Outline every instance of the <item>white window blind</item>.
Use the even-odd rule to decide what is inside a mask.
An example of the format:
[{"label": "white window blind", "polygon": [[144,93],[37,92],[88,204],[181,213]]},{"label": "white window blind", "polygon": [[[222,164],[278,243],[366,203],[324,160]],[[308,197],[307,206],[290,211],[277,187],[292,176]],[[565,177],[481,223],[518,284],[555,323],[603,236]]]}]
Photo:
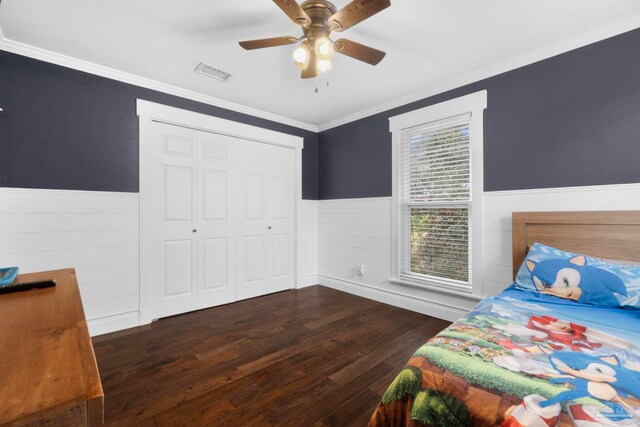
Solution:
[{"label": "white window blind", "polygon": [[414,281],[430,280],[455,288],[470,288],[470,247],[471,178],[471,155],[470,144],[471,114],[468,113],[400,130],[400,160],[401,166],[399,203],[399,271],[400,279]]}]

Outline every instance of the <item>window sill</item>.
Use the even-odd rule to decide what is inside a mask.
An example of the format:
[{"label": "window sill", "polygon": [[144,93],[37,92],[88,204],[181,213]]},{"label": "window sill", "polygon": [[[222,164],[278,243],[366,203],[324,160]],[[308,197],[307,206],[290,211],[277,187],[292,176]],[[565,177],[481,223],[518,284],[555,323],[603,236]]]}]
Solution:
[{"label": "window sill", "polygon": [[481,296],[471,294],[471,289],[467,290],[462,290],[454,289],[450,287],[445,287],[440,285],[434,284],[424,281],[419,282],[396,278],[390,278],[389,281],[393,283],[410,286],[418,288],[425,289],[441,293],[453,295],[463,297],[475,301],[479,301],[484,298]]}]

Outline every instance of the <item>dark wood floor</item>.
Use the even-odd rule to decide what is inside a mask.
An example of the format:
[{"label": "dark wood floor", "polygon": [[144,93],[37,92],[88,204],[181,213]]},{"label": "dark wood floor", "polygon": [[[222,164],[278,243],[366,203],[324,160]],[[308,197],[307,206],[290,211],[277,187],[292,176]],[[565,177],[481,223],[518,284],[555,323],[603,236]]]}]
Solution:
[{"label": "dark wood floor", "polygon": [[295,291],[289,291],[160,320],[147,326],[97,337],[93,340],[105,394],[105,425],[160,425],[299,426],[365,426],[383,392],[411,355],[423,342],[447,326],[447,322],[318,286]]}]

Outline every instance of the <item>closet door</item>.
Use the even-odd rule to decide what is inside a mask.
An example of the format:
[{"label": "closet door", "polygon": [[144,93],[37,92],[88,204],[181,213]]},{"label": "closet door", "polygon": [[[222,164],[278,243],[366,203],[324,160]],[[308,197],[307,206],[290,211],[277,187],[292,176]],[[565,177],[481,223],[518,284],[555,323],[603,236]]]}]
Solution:
[{"label": "closet door", "polygon": [[159,123],[153,123],[152,197],[153,251],[154,317],[164,317],[294,288],[294,150],[232,137]]},{"label": "closet door", "polygon": [[237,293],[238,300],[293,288],[294,282],[294,150],[287,148],[246,141],[239,145],[239,164],[238,168],[240,179],[238,210]]},{"label": "closet door", "polygon": [[196,221],[197,132],[193,130],[157,123],[153,126],[153,162],[152,166],[153,182],[152,190],[153,216],[153,282],[156,287],[154,306],[156,317],[163,317],[196,309],[197,305],[196,274],[197,268]]},{"label": "closet door", "polygon": [[294,288],[294,170],[294,149],[276,146],[269,146],[268,151],[267,184],[267,212],[268,234],[268,292],[276,292]]},{"label": "closet door", "polygon": [[267,171],[268,145],[254,142],[239,140],[237,145],[238,153],[238,167],[239,181],[237,211],[237,243],[236,296],[237,300],[254,297],[268,293],[267,256],[268,245],[267,196]]},{"label": "closet door", "polygon": [[236,246],[235,239],[236,195],[237,177],[235,156],[238,139],[213,133],[199,132],[198,137],[199,142],[198,195],[197,235],[198,239],[198,308],[210,307],[235,301],[235,256]]}]

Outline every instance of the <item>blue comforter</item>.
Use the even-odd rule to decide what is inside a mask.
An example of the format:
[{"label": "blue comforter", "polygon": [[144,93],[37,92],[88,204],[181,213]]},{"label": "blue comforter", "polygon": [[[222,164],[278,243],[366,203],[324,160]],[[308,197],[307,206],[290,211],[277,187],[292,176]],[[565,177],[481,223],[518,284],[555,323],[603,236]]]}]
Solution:
[{"label": "blue comforter", "polygon": [[468,315],[454,323],[416,351],[405,368],[389,387],[371,420],[371,426],[391,425],[440,426],[473,425],[528,427],[561,426],[595,427],[600,426],[640,426],[640,311],[636,310],[595,306],[511,287],[496,296],[482,300]]}]

